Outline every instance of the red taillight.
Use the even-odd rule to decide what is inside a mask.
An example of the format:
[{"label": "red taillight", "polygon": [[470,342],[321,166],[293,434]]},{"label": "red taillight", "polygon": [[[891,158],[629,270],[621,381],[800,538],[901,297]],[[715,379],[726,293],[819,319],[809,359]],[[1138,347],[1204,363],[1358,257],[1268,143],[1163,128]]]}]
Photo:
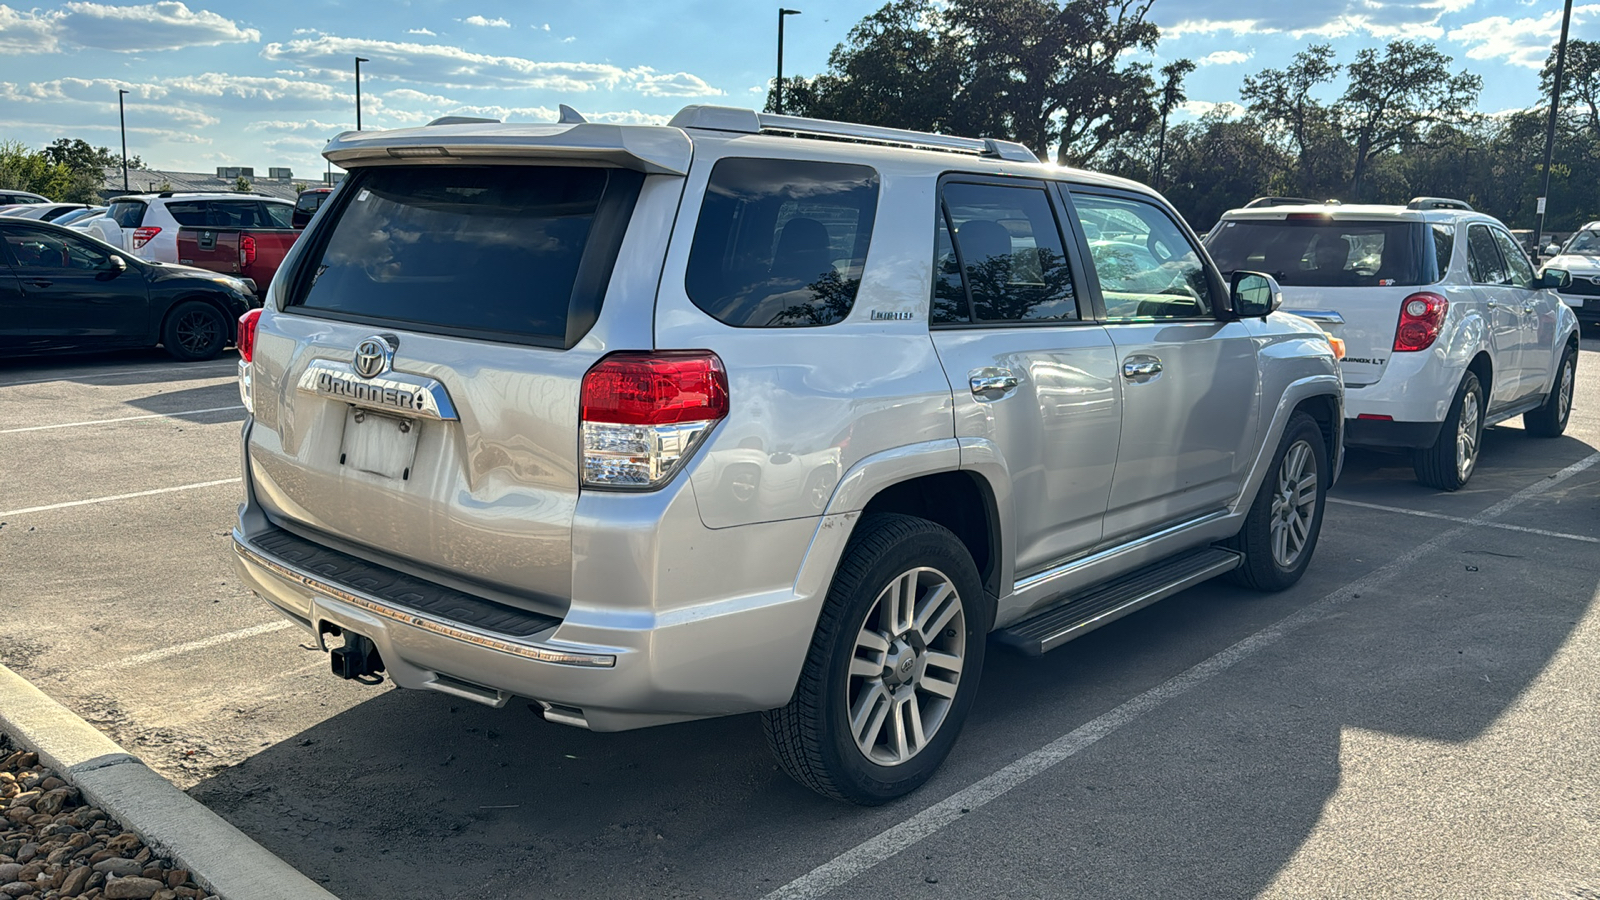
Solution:
[{"label": "red taillight", "polygon": [[236,342],[237,349],[241,359],[247,363],[252,362],[254,345],[258,323],[262,309],[252,309],[239,318],[238,331]]},{"label": "red taillight", "polygon": [[679,352],[654,354],[616,353],[600,361],[583,378],[581,394],[581,419],[585,422],[637,425],[660,425],[721,419],[728,412],[728,381],[720,359],[710,352]]},{"label": "red taillight", "polygon": [[1399,321],[1393,345],[1393,352],[1411,352],[1425,350],[1433,344],[1441,330],[1449,304],[1445,297],[1431,292],[1419,292],[1406,297],[1402,303]]},{"label": "red taillight", "polygon": [[251,265],[255,262],[257,253],[256,239],[251,235],[246,234],[241,236],[239,240],[239,262],[241,267],[246,267]]},{"label": "red taillight", "polygon": [[162,228],[154,226],[142,226],[135,229],[133,233],[133,244],[135,249],[141,248],[160,233]]}]

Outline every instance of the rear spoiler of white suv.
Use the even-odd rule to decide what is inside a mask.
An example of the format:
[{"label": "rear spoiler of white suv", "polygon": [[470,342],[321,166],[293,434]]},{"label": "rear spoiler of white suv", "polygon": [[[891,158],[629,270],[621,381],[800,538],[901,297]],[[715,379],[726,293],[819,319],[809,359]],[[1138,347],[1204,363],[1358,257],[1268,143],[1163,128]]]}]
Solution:
[{"label": "rear spoiler of white suv", "polygon": [[469,122],[390,131],[345,132],[332,140],[323,151],[324,158],[345,168],[426,162],[506,160],[545,158],[591,162],[636,170],[649,174],[685,175],[692,159],[692,142],[680,128],[657,126],[624,126],[596,123],[562,124]]}]

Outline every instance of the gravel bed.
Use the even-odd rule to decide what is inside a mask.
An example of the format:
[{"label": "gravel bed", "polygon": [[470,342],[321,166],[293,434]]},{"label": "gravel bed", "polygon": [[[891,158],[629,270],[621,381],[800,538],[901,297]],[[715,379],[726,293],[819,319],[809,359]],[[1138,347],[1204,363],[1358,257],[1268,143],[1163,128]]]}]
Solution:
[{"label": "gravel bed", "polygon": [[83,898],[89,900],[217,900],[195,884],[188,871],[174,868],[101,810],[84,804],[78,790],[40,764],[36,753],[16,749],[6,736],[0,733],[0,871],[0,900],[50,900],[54,898]]}]

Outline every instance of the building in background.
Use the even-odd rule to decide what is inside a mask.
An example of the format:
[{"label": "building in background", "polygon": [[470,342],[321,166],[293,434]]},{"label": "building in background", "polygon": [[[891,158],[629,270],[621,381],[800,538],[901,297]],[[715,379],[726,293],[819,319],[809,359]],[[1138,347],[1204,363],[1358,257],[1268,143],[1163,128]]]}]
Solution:
[{"label": "building in background", "polygon": [[103,169],[104,183],[100,193],[107,200],[128,194],[142,194],[168,190],[176,192],[225,192],[237,190],[241,178],[248,182],[251,192],[294,201],[298,193],[297,186],[314,187],[339,182],[344,176],[343,171],[334,171],[330,175],[320,172],[311,177],[296,178],[288,167],[275,167],[265,170],[265,177],[258,176],[254,167],[217,167],[215,174],[183,172],[140,168],[128,170],[128,190],[124,190],[121,166],[110,166]]}]

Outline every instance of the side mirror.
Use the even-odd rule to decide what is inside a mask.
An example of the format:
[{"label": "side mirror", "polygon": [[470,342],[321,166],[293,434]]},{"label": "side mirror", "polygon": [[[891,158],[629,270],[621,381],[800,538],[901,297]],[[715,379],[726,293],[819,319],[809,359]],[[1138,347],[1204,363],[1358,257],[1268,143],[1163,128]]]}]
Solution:
[{"label": "side mirror", "polygon": [[1238,271],[1233,274],[1231,282],[1231,297],[1233,312],[1239,318],[1263,318],[1281,307],[1283,300],[1281,288],[1274,278],[1264,273],[1244,271]]},{"label": "side mirror", "polygon": [[1560,247],[1556,243],[1552,242],[1544,247],[1541,255],[1548,257],[1553,257],[1559,255],[1560,251]]},{"label": "side mirror", "polygon": [[1573,281],[1569,271],[1561,269],[1544,269],[1540,274],[1538,285],[1541,288],[1561,290],[1569,287]]},{"label": "side mirror", "polygon": [[96,279],[104,281],[112,280],[123,274],[128,268],[127,262],[120,255],[112,254],[108,263],[97,272]]}]

